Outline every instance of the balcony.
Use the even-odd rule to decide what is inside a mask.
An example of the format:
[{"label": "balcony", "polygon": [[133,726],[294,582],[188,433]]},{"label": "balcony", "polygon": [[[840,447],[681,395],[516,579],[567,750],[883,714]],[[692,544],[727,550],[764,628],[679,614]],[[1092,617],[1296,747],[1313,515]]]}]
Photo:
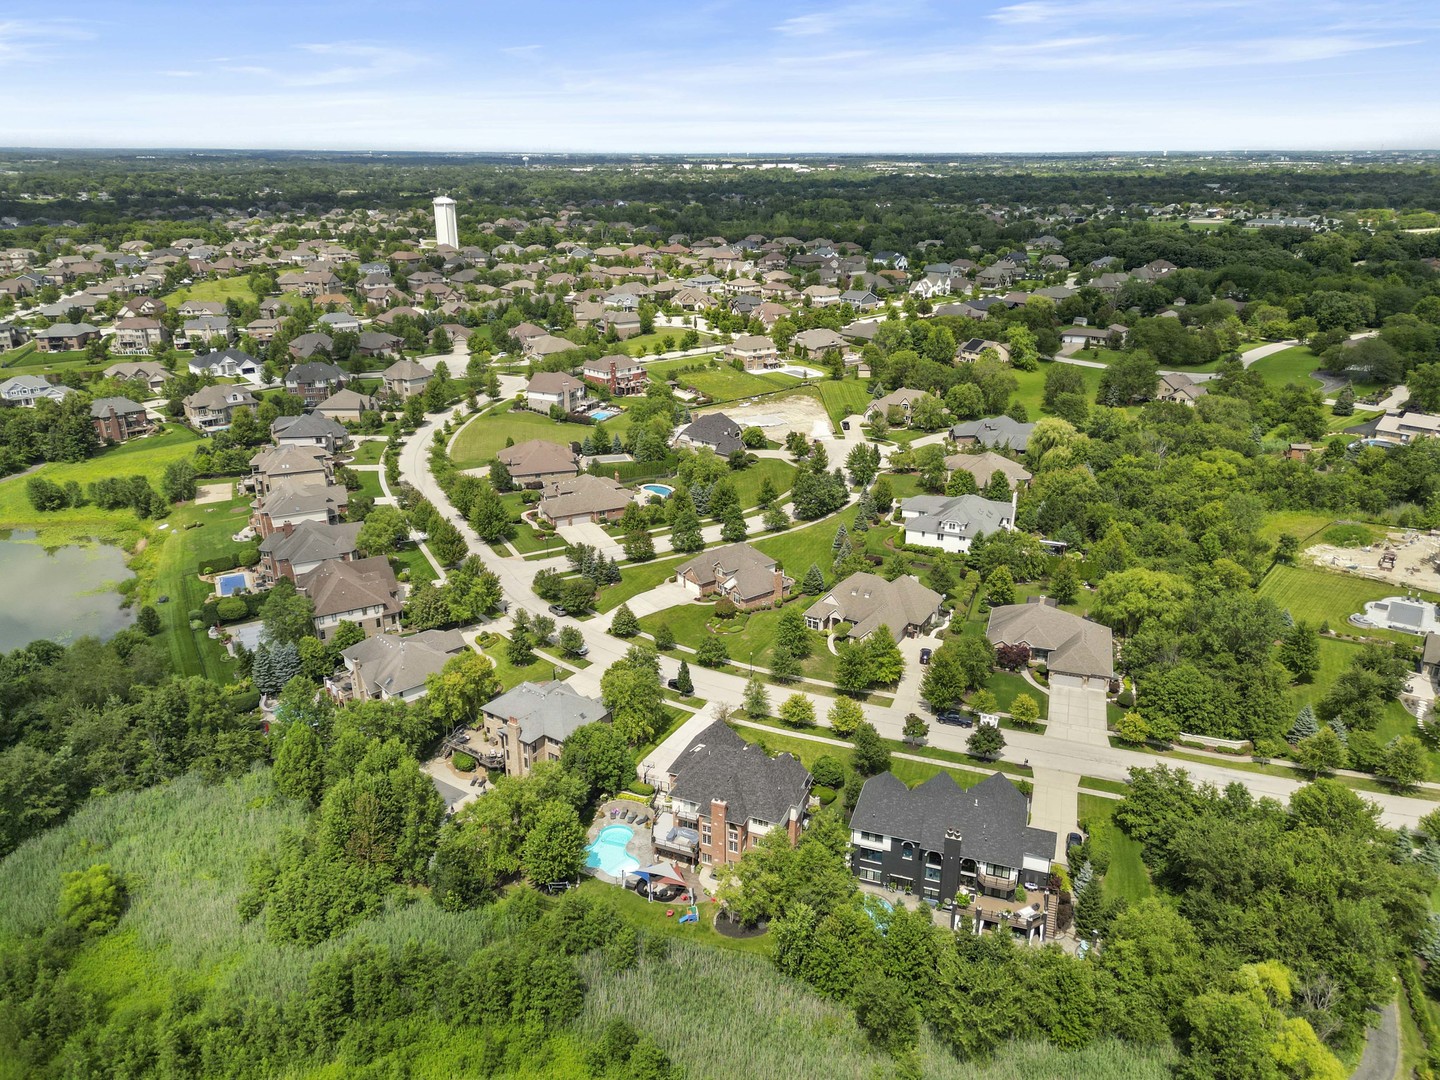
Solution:
[{"label": "balcony", "polygon": [[1013,872],[1006,874],[999,874],[991,873],[981,870],[976,875],[978,883],[982,888],[1003,891],[1009,891],[1014,889],[1018,882],[1018,875]]}]

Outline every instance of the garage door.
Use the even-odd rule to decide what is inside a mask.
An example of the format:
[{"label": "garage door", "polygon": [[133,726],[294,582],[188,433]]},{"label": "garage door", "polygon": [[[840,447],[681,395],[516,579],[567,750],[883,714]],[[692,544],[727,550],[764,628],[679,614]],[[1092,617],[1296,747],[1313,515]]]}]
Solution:
[{"label": "garage door", "polygon": [[1057,687],[1068,687],[1081,688],[1085,686],[1085,681],[1083,677],[1077,675],[1051,672],[1049,676],[1050,685]]}]

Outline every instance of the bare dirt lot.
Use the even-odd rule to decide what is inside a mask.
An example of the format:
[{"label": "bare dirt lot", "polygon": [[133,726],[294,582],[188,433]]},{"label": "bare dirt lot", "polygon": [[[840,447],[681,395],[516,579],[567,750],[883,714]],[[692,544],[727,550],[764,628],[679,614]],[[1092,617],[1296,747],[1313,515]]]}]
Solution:
[{"label": "bare dirt lot", "polygon": [[833,439],[834,433],[827,412],[819,400],[807,391],[758,398],[751,402],[731,403],[723,407],[701,410],[701,414],[722,412],[743,427],[761,426],[769,438],[783,443],[786,431],[794,430],[810,438]]},{"label": "bare dirt lot", "polygon": [[[1440,592],[1440,574],[1432,563],[1440,551],[1440,536],[1409,530],[1399,530],[1387,534],[1386,542],[1361,548],[1347,548],[1326,544],[1319,544],[1306,549],[1305,554],[1317,567],[1342,571],[1398,585]],[[1387,554],[1394,554],[1394,568],[1381,569],[1381,563]]]},{"label": "bare dirt lot", "polygon": [[233,484],[228,482],[202,485],[197,488],[196,504],[227,502],[232,498]]}]

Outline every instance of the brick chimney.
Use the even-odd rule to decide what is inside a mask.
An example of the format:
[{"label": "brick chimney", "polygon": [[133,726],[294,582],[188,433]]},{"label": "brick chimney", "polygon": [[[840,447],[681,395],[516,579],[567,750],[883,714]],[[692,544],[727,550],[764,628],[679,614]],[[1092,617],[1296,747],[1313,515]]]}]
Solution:
[{"label": "brick chimney", "polygon": [[773,584],[773,602],[774,606],[779,607],[782,603],[784,591],[784,575],[781,569],[777,566],[774,571]]},{"label": "brick chimney", "polygon": [[725,863],[728,858],[727,835],[727,803],[723,800],[711,799],[711,843],[713,862],[719,864]]}]

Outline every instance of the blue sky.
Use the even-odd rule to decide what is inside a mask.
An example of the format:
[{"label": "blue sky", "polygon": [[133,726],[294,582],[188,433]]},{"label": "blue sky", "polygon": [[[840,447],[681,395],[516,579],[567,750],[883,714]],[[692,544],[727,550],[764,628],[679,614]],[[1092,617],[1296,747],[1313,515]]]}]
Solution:
[{"label": "blue sky", "polygon": [[1279,0],[1018,0],[888,0],[832,4],[723,0],[655,3],[317,0],[74,2],[63,6],[11,0],[0,15],[0,68],[15,103],[0,117],[0,145],[151,146],[650,152],[963,152],[1277,148],[1440,147],[1440,6],[1433,0],[1381,0],[1375,3]]}]

